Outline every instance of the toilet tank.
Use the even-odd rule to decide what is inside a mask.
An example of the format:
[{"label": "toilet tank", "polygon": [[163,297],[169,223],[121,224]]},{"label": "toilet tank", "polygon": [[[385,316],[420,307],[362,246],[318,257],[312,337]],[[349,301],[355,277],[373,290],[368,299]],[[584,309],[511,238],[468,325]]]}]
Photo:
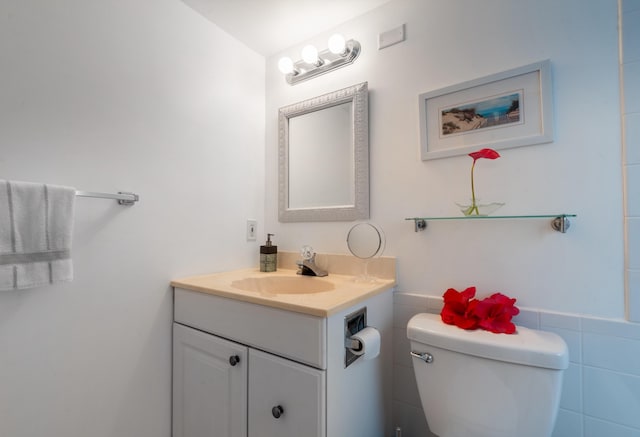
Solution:
[{"label": "toilet tank", "polygon": [[516,334],[496,334],[482,330],[468,331],[443,323],[439,315],[431,314],[418,314],[409,321],[406,332],[414,352],[430,354],[434,359],[429,363],[414,357],[413,364],[422,403],[430,430],[441,437],[538,437],[551,435],[558,410],[563,371],[568,367],[568,355],[566,343],[558,336],[552,333],[519,327]]}]

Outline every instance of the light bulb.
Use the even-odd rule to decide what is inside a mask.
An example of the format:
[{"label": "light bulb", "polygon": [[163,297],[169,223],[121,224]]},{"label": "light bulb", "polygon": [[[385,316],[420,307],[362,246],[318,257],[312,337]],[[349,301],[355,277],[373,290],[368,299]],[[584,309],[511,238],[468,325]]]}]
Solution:
[{"label": "light bulb", "polygon": [[283,57],[279,60],[278,65],[278,67],[281,73],[286,74],[292,73],[294,70],[294,65],[292,59],[288,57]]},{"label": "light bulb", "polygon": [[334,34],[329,38],[328,43],[328,47],[330,51],[334,54],[341,55],[345,53],[346,45],[345,39],[342,35],[338,34]]},{"label": "light bulb", "polygon": [[304,61],[305,62],[309,64],[314,64],[314,65],[318,63],[318,50],[312,45],[306,45],[302,50],[301,56]]}]

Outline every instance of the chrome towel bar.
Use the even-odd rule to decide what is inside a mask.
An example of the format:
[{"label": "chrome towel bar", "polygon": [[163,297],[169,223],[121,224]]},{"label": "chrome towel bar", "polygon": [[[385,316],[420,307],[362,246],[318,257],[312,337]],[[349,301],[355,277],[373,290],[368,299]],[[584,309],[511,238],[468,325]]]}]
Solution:
[{"label": "chrome towel bar", "polygon": [[119,205],[125,205],[130,206],[135,204],[139,200],[139,196],[137,194],[128,192],[119,192],[116,194],[95,192],[81,191],[76,191],[75,195],[78,197],[88,197],[110,199],[117,200]]}]

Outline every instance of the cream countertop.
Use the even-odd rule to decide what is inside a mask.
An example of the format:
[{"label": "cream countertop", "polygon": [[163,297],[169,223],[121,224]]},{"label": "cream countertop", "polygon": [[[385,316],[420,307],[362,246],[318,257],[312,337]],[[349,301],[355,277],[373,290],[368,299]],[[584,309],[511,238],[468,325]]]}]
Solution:
[{"label": "cream countertop", "polygon": [[[322,317],[327,317],[370,297],[390,289],[396,284],[394,279],[378,279],[374,282],[362,282],[353,280],[355,276],[329,273],[327,277],[313,277],[296,275],[296,270],[279,269],[275,272],[261,272],[257,269],[248,269],[183,278],[172,281],[171,285],[175,287],[272,307]],[[277,294],[266,291],[249,291],[232,286],[232,282],[245,280],[247,278],[274,278],[275,282],[281,278],[299,278],[295,281],[317,281],[312,285],[317,285],[320,280],[324,286],[328,282],[333,285],[333,290],[307,293],[289,291],[283,294]]]}]

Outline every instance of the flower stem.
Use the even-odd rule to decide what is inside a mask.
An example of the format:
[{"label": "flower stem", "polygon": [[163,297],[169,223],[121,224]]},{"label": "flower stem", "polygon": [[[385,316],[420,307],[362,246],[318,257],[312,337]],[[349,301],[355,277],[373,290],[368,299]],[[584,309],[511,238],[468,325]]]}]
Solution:
[{"label": "flower stem", "polygon": [[479,215],[478,206],[477,208],[476,200],[474,182],[474,171],[475,165],[477,160],[474,159],[471,169],[471,180],[472,200],[472,204],[470,209],[469,210],[469,215],[473,214],[474,210],[476,215]]}]

